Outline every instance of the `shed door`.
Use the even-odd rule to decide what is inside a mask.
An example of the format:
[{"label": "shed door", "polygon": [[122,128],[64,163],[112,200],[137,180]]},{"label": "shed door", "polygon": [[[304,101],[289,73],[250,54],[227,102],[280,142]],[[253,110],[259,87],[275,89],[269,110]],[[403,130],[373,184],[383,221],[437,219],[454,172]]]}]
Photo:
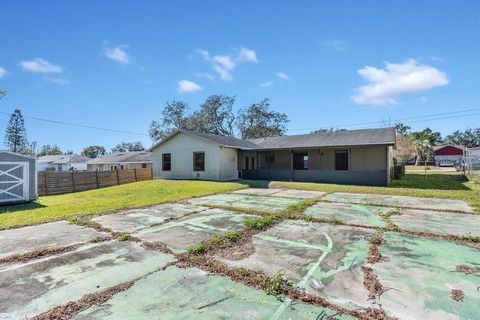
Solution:
[{"label": "shed door", "polygon": [[28,194],[29,187],[28,174],[28,162],[0,162],[0,203],[5,202],[11,202],[28,200],[29,195]]}]

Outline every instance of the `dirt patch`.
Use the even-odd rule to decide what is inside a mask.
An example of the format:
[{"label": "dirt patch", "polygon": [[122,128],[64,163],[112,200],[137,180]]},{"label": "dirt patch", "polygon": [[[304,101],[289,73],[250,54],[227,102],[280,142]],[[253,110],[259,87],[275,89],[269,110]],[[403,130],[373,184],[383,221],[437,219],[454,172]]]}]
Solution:
[{"label": "dirt patch", "polygon": [[27,253],[17,254],[0,259],[0,264],[22,262],[43,257],[49,256],[61,253],[69,252],[74,250],[80,246],[80,244],[75,245],[61,247],[45,248],[35,250]]},{"label": "dirt patch", "polygon": [[138,279],[136,279],[131,281],[115,286],[99,292],[85,295],[80,299],[76,301],[72,301],[62,305],[53,308],[43,313],[32,318],[34,320],[65,320],[70,319],[77,314],[86,309],[94,305],[99,305],[110,299],[115,294],[126,290],[130,288]]},{"label": "dirt patch", "polygon": [[157,243],[145,242],[145,241],[141,243],[142,247],[148,250],[157,251],[168,254],[173,254],[173,253],[165,244],[161,243]]},{"label": "dirt patch", "polygon": [[380,253],[379,248],[379,246],[385,243],[385,241],[383,237],[383,232],[381,231],[376,234],[369,237],[368,236],[369,245],[370,243],[369,250],[367,261],[368,263],[373,264],[385,261],[387,259]]},{"label": "dirt patch", "polygon": [[463,301],[464,297],[464,294],[462,290],[457,289],[453,289],[452,291],[451,289],[451,298],[456,301]]},{"label": "dirt patch", "polygon": [[477,273],[478,271],[478,269],[476,269],[470,266],[462,264],[463,265],[457,265],[455,269],[455,271],[460,273],[469,274]]},{"label": "dirt patch", "polygon": [[364,285],[367,290],[369,299],[371,300],[375,300],[383,290],[383,286],[382,285],[379,281],[377,275],[374,273],[372,268],[365,266],[361,266],[362,270],[364,273]]},{"label": "dirt patch", "polygon": [[208,254],[231,260],[241,260],[248,257],[255,252],[255,249],[252,242],[252,238],[255,233],[257,233],[256,230],[246,229],[238,232],[239,236],[235,241],[231,241],[220,244],[214,244],[210,241],[206,241],[206,250]]}]

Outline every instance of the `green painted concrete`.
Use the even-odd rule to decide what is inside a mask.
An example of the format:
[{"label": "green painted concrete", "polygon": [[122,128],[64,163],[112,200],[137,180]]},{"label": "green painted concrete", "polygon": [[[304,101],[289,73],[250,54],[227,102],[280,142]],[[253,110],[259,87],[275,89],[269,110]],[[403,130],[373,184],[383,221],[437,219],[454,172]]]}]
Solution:
[{"label": "green painted concrete", "polygon": [[44,312],[55,306],[79,299],[84,295],[105,289],[134,279],[159,269],[173,260],[173,256],[154,251],[146,251],[138,244],[131,242],[124,242],[113,241],[109,242],[85,245],[74,251],[29,262],[15,265],[0,271],[0,319],[23,319]]},{"label": "green painted concrete", "polygon": [[36,250],[56,247],[61,246],[67,246],[87,242],[99,236],[107,236],[107,233],[99,232],[93,229],[71,224],[65,221],[59,221],[40,225],[8,230],[0,231],[0,258],[6,257],[16,254],[21,254]]},{"label": "green painted concrete", "polygon": [[254,236],[253,243],[255,250],[251,255],[241,260],[220,259],[232,267],[243,267],[253,270],[261,271],[269,275],[274,275],[277,271],[282,270],[285,277],[299,287],[311,293],[324,297],[337,304],[352,309],[371,306],[365,289],[363,285],[363,275],[361,268],[368,254],[369,245],[366,238],[375,232],[373,230],[344,226],[337,226],[288,220]]},{"label": "green painted concrete", "polygon": [[253,188],[244,189],[235,191],[232,193],[237,194],[253,195],[262,196],[266,196],[281,197],[297,199],[316,198],[320,197],[326,193],[318,191],[296,190],[291,190],[279,189],[271,188],[273,189]]},{"label": "green painted concrete", "polygon": [[401,209],[401,215],[395,215],[391,216],[391,220],[400,227],[408,230],[429,232],[450,235],[469,235],[480,236],[480,215],[476,214],[466,214],[421,210],[405,209]]},{"label": "green painted concrete", "polygon": [[230,206],[240,208],[249,208],[274,212],[276,211],[280,211],[286,208],[290,205],[298,203],[300,199],[295,199],[279,197],[263,196],[255,196],[240,194],[219,194],[215,195],[191,199],[188,202],[195,205],[217,205]]},{"label": "green painted concrete", "polygon": [[260,291],[232,281],[225,277],[207,274],[200,270],[192,268],[184,269],[170,267],[163,271],[156,272],[139,281],[135,285],[125,292],[118,294],[102,305],[93,307],[83,312],[73,319],[79,320],[94,319],[116,320],[137,319],[160,319],[165,320],[176,319],[306,319],[324,319],[328,316],[333,316],[333,319],[354,319],[346,316],[334,316],[335,312],[323,308],[296,302],[280,310],[275,318],[276,312],[282,307],[282,302],[275,297]]},{"label": "green painted concrete", "polygon": [[168,219],[181,217],[194,212],[199,212],[207,210],[209,208],[185,204],[173,203],[171,204],[164,204],[152,207],[141,209],[135,209],[116,214],[98,216],[91,220],[93,220],[110,229],[118,232],[131,233],[141,229],[162,223]]},{"label": "green painted concrete", "polygon": [[385,206],[399,206],[423,209],[446,210],[452,210],[469,212],[473,212],[469,205],[463,201],[446,199],[428,198],[423,198],[403,196],[369,194],[337,193],[326,195],[323,199],[334,202],[351,203],[371,204]]},{"label": "green painted concrete", "polygon": [[220,209],[210,209],[199,213],[179,220],[168,222],[162,225],[150,228],[146,228],[132,234],[132,235],[145,241],[152,242],[162,243],[166,245],[175,252],[183,252],[190,246],[196,244],[209,238],[214,234],[234,229],[239,229],[243,228],[243,219],[249,215],[234,213]]},{"label": "green painted concrete", "polygon": [[[476,268],[480,268],[480,249],[467,246],[444,240],[418,237],[410,235],[387,232],[384,236],[386,243],[380,247],[381,253],[388,257],[387,261],[373,265],[374,270],[383,286],[389,290],[382,294],[379,301],[388,313],[401,319],[433,319],[437,320],[458,319],[479,319],[480,311],[480,273],[466,274],[455,272],[456,266],[463,264]],[[452,289],[458,289],[463,291],[465,295],[464,301],[454,301],[450,296]]]},{"label": "green painted concrete", "polygon": [[378,227],[385,227],[385,223],[379,214],[389,212],[393,208],[364,205],[360,204],[338,203],[320,202],[305,210],[305,214],[320,218],[328,218],[332,217],[350,224],[359,224]]}]

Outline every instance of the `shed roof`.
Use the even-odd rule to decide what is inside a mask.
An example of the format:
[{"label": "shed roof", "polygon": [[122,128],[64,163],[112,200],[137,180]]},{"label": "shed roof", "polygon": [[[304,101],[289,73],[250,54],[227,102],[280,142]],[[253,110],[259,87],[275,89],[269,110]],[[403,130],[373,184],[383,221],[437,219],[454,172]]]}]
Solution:
[{"label": "shed roof", "polygon": [[451,147],[456,148],[462,150],[466,149],[465,148],[464,146],[460,145],[441,145],[437,146],[433,146],[432,148],[434,152],[435,151],[442,149],[446,147]]},{"label": "shed roof", "polygon": [[99,164],[120,163],[128,163],[137,162],[139,163],[152,162],[151,152],[145,151],[140,151],[136,152],[118,152],[106,154],[105,156],[89,160],[86,164]]},{"label": "shed roof", "polygon": [[254,139],[248,140],[254,143],[258,149],[281,149],[298,148],[321,147],[355,146],[360,145],[394,145],[396,140],[395,129],[393,128],[382,128],[378,129],[367,129],[340,131],[324,132],[296,135]]},{"label": "shed roof", "polygon": [[8,150],[0,150],[0,154],[2,153],[11,155],[16,157],[21,158],[32,160],[36,160],[36,158],[34,157],[28,156],[23,154],[12,152]]}]

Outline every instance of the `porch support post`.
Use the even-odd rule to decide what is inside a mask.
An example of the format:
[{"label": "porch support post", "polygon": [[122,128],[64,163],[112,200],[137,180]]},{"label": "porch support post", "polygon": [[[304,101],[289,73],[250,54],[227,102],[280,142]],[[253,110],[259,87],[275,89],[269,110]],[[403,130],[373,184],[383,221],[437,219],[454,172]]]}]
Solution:
[{"label": "porch support post", "polygon": [[292,150],[290,150],[290,165],[291,177],[291,181],[294,181],[294,168],[293,164],[294,154]]},{"label": "porch support post", "polygon": [[256,156],[255,154],[256,162],[256,178],[258,181],[258,172],[259,158],[258,159],[259,155],[258,151],[256,151]]}]

